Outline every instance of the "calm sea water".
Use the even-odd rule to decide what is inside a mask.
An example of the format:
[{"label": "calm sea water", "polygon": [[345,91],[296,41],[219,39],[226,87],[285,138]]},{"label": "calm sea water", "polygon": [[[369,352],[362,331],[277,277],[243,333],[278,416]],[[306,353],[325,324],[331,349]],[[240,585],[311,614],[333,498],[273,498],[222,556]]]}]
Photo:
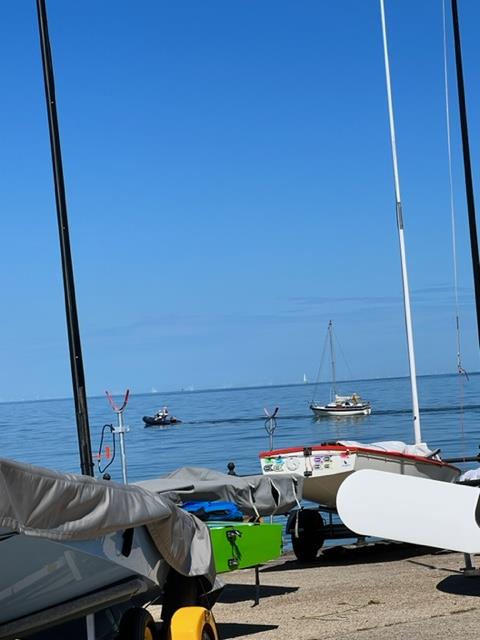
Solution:
[{"label": "calm sea water", "polygon": [[[314,395],[318,401],[328,401],[328,385],[300,385],[174,393],[132,395],[125,411],[125,422],[130,428],[126,441],[129,482],[161,475],[180,466],[204,466],[225,472],[228,461],[234,461],[239,474],[260,473],[258,453],[269,448],[269,438],[265,429],[264,410],[279,407],[277,426],[274,435],[274,447],[316,444],[337,439],[357,440],[365,443],[383,440],[400,440],[413,443],[410,389],[408,378],[358,381],[339,385],[339,393],[357,392],[372,402],[372,415],[352,418],[314,418],[308,406]],[[0,404],[0,456],[66,471],[80,472],[73,400],[65,399],[43,401]],[[480,374],[473,374],[468,382],[455,375],[419,377],[419,388],[423,440],[432,448],[441,448],[443,457],[478,454],[480,441]],[[117,423],[106,397],[88,399],[93,452],[97,452],[103,424]],[[142,415],[151,415],[163,405],[168,405],[170,412],[183,420],[183,424],[160,428],[144,428]],[[109,470],[114,480],[121,480],[120,460],[119,455]],[[462,466],[465,470],[478,465],[470,463]]]}]

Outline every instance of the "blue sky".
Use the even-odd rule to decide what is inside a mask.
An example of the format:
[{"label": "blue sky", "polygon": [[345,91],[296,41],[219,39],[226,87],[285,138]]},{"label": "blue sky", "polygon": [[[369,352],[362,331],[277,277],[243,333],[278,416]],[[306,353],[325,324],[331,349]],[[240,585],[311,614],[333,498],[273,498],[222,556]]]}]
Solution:
[{"label": "blue sky", "polygon": [[[130,388],[133,392],[294,382],[315,377],[328,321],[334,320],[336,333],[355,378],[408,375],[385,88],[379,6],[376,0],[317,1],[223,0],[66,2],[47,0],[78,305],[88,395]],[[0,400],[72,395],[48,134],[35,3],[31,0],[5,4],[0,29],[3,98],[0,125],[1,205],[4,223],[0,252],[2,305]],[[453,277],[444,99],[441,0],[386,0],[401,184],[419,374],[455,371]],[[463,358],[466,369],[479,369],[456,94],[452,90],[451,105]],[[478,184],[480,87],[477,32],[480,6],[472,0],[459,0],[474,182]]]}]

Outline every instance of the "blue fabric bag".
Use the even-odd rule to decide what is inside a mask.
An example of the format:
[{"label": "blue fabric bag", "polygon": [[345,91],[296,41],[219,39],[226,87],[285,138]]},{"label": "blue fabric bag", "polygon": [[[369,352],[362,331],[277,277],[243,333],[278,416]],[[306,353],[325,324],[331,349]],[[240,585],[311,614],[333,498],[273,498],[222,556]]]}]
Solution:
[{"label": "blue fabric bag", "polygon": [[235,503],[224,501],[191,501],[183,503],[182,508],[204,521],[243,521],[243,515]]}]

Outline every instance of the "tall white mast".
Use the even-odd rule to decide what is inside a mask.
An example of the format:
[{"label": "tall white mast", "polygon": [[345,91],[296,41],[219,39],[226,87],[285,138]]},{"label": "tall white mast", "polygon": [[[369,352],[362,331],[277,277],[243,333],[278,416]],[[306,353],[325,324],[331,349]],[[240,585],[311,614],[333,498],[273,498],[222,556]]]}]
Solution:
[{"label": "tall white mast", "polygon": [[405,249],[404,230],[400,189],[393,109],[388,50],[384,4],[384,0],[380,1],[385,67],[387,95],[390,129],[396,204],[396,218],[399,237],[403,290],[405,320],[408,351],[412,399],[413,419],[415,442],[418,445],[421,441],[420,419],[413,338],[410,297]]}]

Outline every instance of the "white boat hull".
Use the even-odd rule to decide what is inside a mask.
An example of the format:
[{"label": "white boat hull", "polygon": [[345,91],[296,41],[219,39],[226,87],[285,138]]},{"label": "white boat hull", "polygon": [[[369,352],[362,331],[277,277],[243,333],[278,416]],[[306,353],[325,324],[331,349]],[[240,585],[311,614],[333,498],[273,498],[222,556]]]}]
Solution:
[{"label": "white boat hull", "polygon": [[338,503],[339,514],[345,524],[361,534],[401,541],[471,554],[480,553],[480,528],[477,515],[479,507],[480,489],[475,487],[435,482],[417,478],[393,476],[369,470],[356,474],[343,484],[339,492]]},{"label": "white boat hull", "polygon": [[124,542],[123,533],[117,532],[103,537],[85,541],[59,542],[49,539],[10,533],[8,529],[0,529],[0,543],[3,557],[15,558],[15,562],[3,562],[0,574],[0,625],[101,590],[133,577],[143,577],[147,586],[153,588],[164,583],[169,566],[161,557],[144,527],[137,527],[134,531],[132,546],[128,556],[121,553]]},{"label": "white boat hull", "polygon": [[324,416],[345,416],[368,415],[372,414],[370,405],[364,405],[345,407],[333,404],[331,405],[310,405],[312,410],[317,417]]},{"label": "white boat hull", "polygon": [[366,448],[329,447],[323,444],[316,447],[301,447],[262,453],[260,459],[263,473],[270,475],[281,473],[293,473],[304,477],[303,498],[330,509],[335,509],[338,490],[344,480],[355,471],[366,469],[449,482],[453,482],[460,472],[456,467],[420,456],[404,455],[394,452],[384,452]]}]

